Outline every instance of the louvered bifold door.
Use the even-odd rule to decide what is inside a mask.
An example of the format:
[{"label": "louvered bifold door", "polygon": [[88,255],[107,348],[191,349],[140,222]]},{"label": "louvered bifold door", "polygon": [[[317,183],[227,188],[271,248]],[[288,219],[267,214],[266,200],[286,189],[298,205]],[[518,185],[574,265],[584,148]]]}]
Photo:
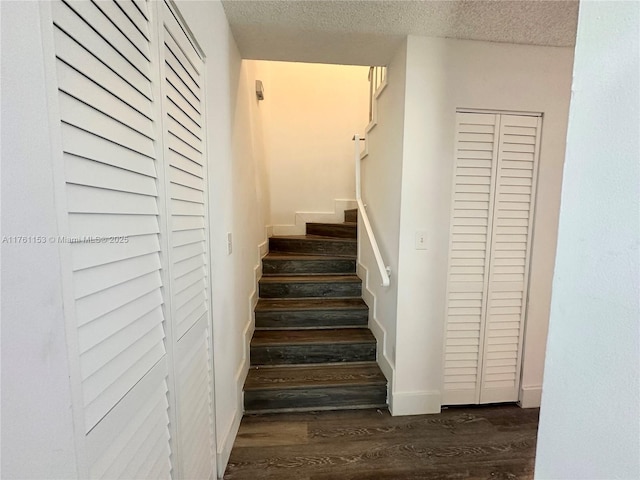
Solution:
[{"label": "louvered bifold door", "polygon": [[480,403],[505,402],[518,400],[528,273],[532,227],[541,117],[508,115],[502,114],[500,120],[500,132],[490,256],[487,308],[481,383]]},{"label": "louvered bifold door", "polygon": [[479,393],[481,366],[481,354],[483,347],[484,315],[487,289],[489,258],[489,233],[492,227],[493,195],[495,183],[495,166],[497,161],[499,116],[491,114],[474,114],[458,113],[450,242],[446,315],[443,404],[461,404],[476,403]]},{"label": "louvered bifold door", "polygon": [[76,324],[70,329],[77,333],[77,345],[70,346],[72,369],[76,370],[80,393],[74,393],[77,427],[83,429],[86,463],[81,475],[93,478],[169,478],[171,474],[168,403],[168,366],[164,343],[165,339],[159,231],[158,171],[160,158],[154,134],[158,127],[154,114],[153,80],[158,68],[152,61],[151,15],[144,1],[68,2],[51,3],[66,200],[66,218],[71,239],[69,251],[71,265],[70,280],[74,306],[65,313]]},{"label": "louvered bifold door", "polygon": [[165,184],[168,207],[168,258],[171,289],[171,324],[175,373],[177,428],[178,477],[188,479],[212,478],[215,452],[213,441],[212,388],[207,229],[207,181],[205,157],[204,92],[204,62],[196,46],[171,5],[163,1],[160,7],[162,22],[160,34],[163,43],[161,51],[163,81],[162,85],[163,133],[165,149]]}]

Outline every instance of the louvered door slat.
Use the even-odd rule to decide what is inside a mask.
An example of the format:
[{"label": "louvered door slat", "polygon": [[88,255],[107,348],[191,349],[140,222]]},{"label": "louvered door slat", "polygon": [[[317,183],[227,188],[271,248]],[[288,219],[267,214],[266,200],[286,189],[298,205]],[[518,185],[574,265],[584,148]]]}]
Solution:
[{"label": "louvered door slat", "polygon": [[137,319],[153,311],[162,304],[162,298],[157,288],[150,292],[139,297],[123,306],[80,327],[78,331],[80,353],[85,352],[126,328]]},{"label": "louvered door slat", "polygon": [[[53,6],[54,24],[106,66],[132,86],[136,90],[144,95],[150,100],[152,99],[150,81],[109,43],[94,31],[88,22],[62,2],[55,2]],[[56,55],[60,57],[61,46],[56,45]],[[82,70],[81,66],[77,65],[78,70]]]},{"label": "louvered door slat", "polygon": [[87,131],[81,127],[77,127],[67,124],[62,124],[63,146],[64,151],[77,156],[93,160],[102,163],[155,178],[155,166],[153,158],[144,155],[139,153]]},{"label": "louvered door slat", "polygon": [[121,77],[106,65],[94,56],[60,29],[56,28],[54,32],[56,45],[60,46],[59,50],[56,52],[57,58],[69,65],[73,65],[83,75],[110,91],[115,96],[141,113],[145,111],[145,104],[149,99],[132,87]]},{"label": "louvered door slat", "polygon": [[144,77],[149,81],[151,80],[151,74],[148,68],[149,59],[145,58],[140,49],[135,47],[135,40],[129,39],[114,25],[115,21],[103,13],[93,2],[83,1],[67,1],[66,4],[70,8],[80,17],[123,58],[130,64]]},{"label": "louvered door slat", "polygon": [[122,8],[119,8],[118,3],[128,3],[126,2],[119,2],[115,0],[102,0],[95,2],[96,6],[124,36],[140,54],[144,56],[147,61],[151,60],[150,48],[148,42],[149,38],[143,34],[137,26],[125,13]]},{"label": "louvered door slat", "polygon": [[[518,401],[519,390],[520,362],[523,341],[531,229],[533,215],[540,117],[502,115],[501,118],[494,215],[491,250],[492,254],[489,269],[489,288],[487,298],[487,315],[485,335],[485,348],[487,353],[499,352],[505,355],[509,353],[516,362],[496,367],[486,362],[483,367],[480,403]],[[512,225],[514,211],[520,215],[521,226],[516,231]],[[516,193],[512,190],[513,180],[532,182],[521,185]],[[518,161],[512,160],[513,151],[518,153]]]},{"label": "louvered door slat", "polygon": [[149,138],[153,138],[153,123],[150,119],[124,101],[114,93],[75,70],[62,61],[57,61],[57,68],[59,89],[73,96],[80,101],[89,104],[96,110],[112,118],[119,119],[126,119],[126,126]]},{"label": "louvered door slat", "polygon": [[147,19],[141,12],[134,4],[131,0],[117,0],[116,4],[144,37],[148,42],[151,38]]}]

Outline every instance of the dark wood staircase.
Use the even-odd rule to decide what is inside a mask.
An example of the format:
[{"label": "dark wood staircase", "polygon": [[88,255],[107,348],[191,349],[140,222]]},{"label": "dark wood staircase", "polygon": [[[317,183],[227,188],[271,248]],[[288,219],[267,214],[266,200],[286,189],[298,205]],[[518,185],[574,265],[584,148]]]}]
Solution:
[{"label": "dark wood staircase", "polygon": [[387,381],[376,363],[376,339],[368,328],[368,308],[362,297],[362,284],[356,273],[357,235],[357,210],[347,210],[343,224],[307,223],[307,235],[299,236],[271,237],[269,243],[269,253],[263,260],[263,276],[259,283],[260,298],[255,310],[256,329],[251,342],[251,365],[244,387],[245,413],[257,413],[370,408],[386,407]]}]

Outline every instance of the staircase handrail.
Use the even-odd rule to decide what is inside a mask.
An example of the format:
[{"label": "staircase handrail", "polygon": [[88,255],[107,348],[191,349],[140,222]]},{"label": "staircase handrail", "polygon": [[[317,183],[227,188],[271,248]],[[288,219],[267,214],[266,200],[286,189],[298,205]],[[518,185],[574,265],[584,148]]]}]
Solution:
[{"label": "staircase handrail", "polygon": [[370,222],[363,202],[361,196],[361,163],[359,143],[361,139],[359,135],[355,134],[353,138],[354,142],[355,162],[355,186],[357,206],[369,241],[373,251],[374,255],[382,280],[382,286],[386,287],[390,285],[390,278],[391,270],[390,266],[385,266],[383,259]]}]

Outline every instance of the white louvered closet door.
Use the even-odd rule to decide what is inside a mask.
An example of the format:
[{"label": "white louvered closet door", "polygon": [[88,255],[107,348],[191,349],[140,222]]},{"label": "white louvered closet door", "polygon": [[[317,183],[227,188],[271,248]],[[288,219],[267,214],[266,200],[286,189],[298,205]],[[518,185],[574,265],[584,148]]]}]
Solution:
[{"label": "white louvered closet door", "polygon": [[518,401],[518,396],[532,219],[539,144],[540,117],[493,114],[458,113],[449,261],[444,359],[443,405]]},{"label": "white louvered closet door", "polygon": [[191,38],[170,5],[162,1],[161,51],[163,84],[163,131],[165,151],[166,196],[168,205],[168,254],[171,291],[171,323],[175,376],[179,463],[178,478],[210,478],[215,475],[213,462],[215,454],[213,440],[210,329],[207,228],[207,197],[204,134],[204,62]]},{"label": "white louvered closet door", "polygon": [[81,391],[74,396],[74,412],[87,457],[80,462],[87,469],[80,475],[92,478],[171,478],[171,460],[168,403],[168,366],[165,343],[159,228],[158,164],[160,155],[155,144],[153,81],[157,67],[151,60],[151,18],[145,2],[55,2],[51,5],[58,86],[58,100],[63,154],[68,232],[78,241],[70,245],[70,287],[73,291],[73,307],[65,312],[74,322],[68,326],[78,336],[69,358]]},{"label": "white louvered closet door", "polygon": [[540,137],[541,117],[501,115],[498,160],[496,172],[496,186],[490,252],[489,276],[486,309],[485,335],[479,403],[505,402],[518,400],[529,265],[538,154]]}]

